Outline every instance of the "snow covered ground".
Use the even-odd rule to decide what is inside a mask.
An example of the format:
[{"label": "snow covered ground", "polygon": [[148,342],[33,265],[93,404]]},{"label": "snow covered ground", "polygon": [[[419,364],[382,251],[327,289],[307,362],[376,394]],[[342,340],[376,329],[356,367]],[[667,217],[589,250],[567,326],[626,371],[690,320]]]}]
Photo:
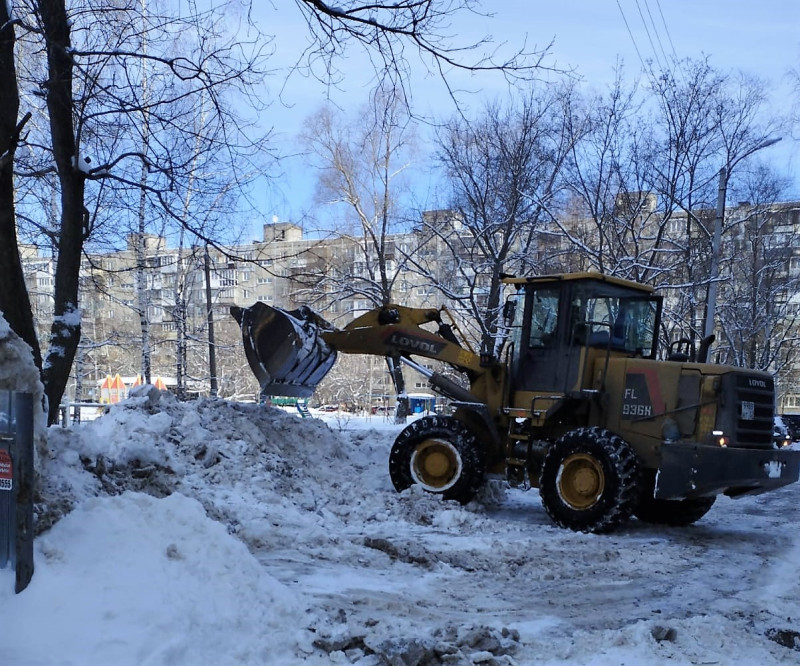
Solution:
[{"label": "snow covered ground", "polygon": [[215,400],[181,403],[147,387],[91,424],[48,430],[48,454],[38,460],[46,503],[39,506],[41,524],[55,524],[35,540],[36,571],[28,589],[15,596],[12,571],[0,571],[0,664],[11,666],[239,665],[348,664],[521,664],[756,664],[763,666],[800,663],[800,513],[800,485],[750,499],[721,499],[704,519],[690,528],[658,528],[634,521],[611,535],[578,534],[552,527],[534,491],[507,490],[498,482],[467,507],[413,490],[395,494],[387,472],[388,451],[399,428],[382,417],[360,418],[323,413],[309,420],[275,408]]}]

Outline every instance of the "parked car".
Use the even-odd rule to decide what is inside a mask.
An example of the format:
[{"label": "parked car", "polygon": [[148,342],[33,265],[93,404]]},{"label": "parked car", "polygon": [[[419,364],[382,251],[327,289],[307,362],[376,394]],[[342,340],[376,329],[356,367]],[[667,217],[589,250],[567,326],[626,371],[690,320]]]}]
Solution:
[{"label": "parked car", "polygon": [[800,441],[800,414],[783,414],[779,416],[787,429],[792,441]]},{"label": "parked car", "polygon": [[790,445],[793,440],[789,430],[782,417],[778,415],[774,416],[773,431],[773,442],[776,448],[781,448]]}]

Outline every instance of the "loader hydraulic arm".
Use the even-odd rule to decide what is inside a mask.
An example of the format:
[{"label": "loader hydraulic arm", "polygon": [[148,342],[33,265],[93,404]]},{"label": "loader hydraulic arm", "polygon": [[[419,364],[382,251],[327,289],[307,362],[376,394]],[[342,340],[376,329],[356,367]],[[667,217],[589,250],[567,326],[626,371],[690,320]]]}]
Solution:
[{"label": "loader hydraulic arm", "polygon": [[[453,330],[453,325],[443,321],[442,314],[447,310],[409,308],[397,305],[388,305],[374,309],[355,319],[342,329],[324,331],[320,334],[330,347],[341,353],[402,357],[413,355],[429,358],[444,362],[471,375],[485,372],[486,368],[480,366],[480,357],[464,342],[459,342]],[[431,323],[438,324],[434,332],[422,326]]]},{"label": "loader hydraulic arm", "polygon": [[[240,324],[247,360],[261,387],[261,396],[289,396],[308,397],[333,366],[337,353],[378,355],[400,360],[410,365],[427,377],[433,387],[456,402],[496,403],[504,380],[504,370],[500,363],[482,364],[480,355],[473,351],[446,309],[413,308],[397,305],[386,305],[366,312],[339,330],[307,307],[289,311],[258,302],[248,308],[231,307],[232,314]],[[437,360],[467,374],[470,384],[469,391],[441,374],[424,368],[410,360],[414,356]]]},{"label": "loader hydraulic arm", "polygon": [[[388,305],[371,310],[348,324],[343,329],[324,331],[321,335],[331,348],[342,353],[368,354],[397,358],[425,376],[434,389],[453,400],[466,403],[485,402],[486,381],[479,381],[487,375],[490,369],[481,365],[481,357],[471,349],[466,341],[460,342],[453,329],[455,325],[445,308],[437,309],[410,308],[397,305]],[[418,356],[443,362],[458,370],[467,373],[472,388],[468,390],[442,374],[428,369],[411,360],[410,356]],[[437,324],[436,331],[423,328],[425,324]],[[451,323],[444,323],[442,313],[447,313]],[[476,381],[481,387],[476,394]]]}]

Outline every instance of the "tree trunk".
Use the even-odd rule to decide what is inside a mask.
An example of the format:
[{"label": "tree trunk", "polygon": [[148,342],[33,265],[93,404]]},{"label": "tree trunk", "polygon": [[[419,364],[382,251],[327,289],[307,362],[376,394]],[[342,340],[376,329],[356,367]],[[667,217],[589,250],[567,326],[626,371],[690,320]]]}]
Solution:
[{"label": "tree trunk", "polygon": [[[152,384],[152,371],[147,283],[145,223],[144,202],[140,201],[138,234],[136,234],[135,243],[136,268],[135,277],[141,348],[140,370],[144,384]],[[141,197],[144,199],[144,189]]]},{"label": "tree trunk", "polygon": [[179,400],[183,401],[186,400],[186,384],[188,371],[187,366],[188,361],[187,354],[187,339],[188,335],[187,324],[187,307],[185,298],[179,289],[176,293],[175,313],[174,316],[176,327],[176,394]]},{"label": "tree trunk", "polygon": [[[149,169],[147,162],[143,160],[140,175],[140,193],[138,209],[138,232],[135,244],[136,252],[136,282],[142,351],[141,358],[141,371],[142,379],[145,384],[152,384],[152,362],[151,335],[149,317],[149,301],[147,287],[147,272],[146,259],[147,255],[146,238],[147,201],[146,187]],[[142,113],[142,153],[147,155],[150,141],[149,90],[147,60],[142,61],[142,95],[144,106]],[[143,55],[147,53],[146,32],[142,37],[143,41],[141,47]],[[142,0],[141,8],[144,21],[147,15],[146,0]]]},{"label": "tree trunk", "polygon": [[35,330],[31,308],[19,252],[16,229],[13,165],[19,134],[28,116],[18,124],[17,119],[19,104],[18,90],[14,57],[15,35],[14,26],[9,20],[8,3],[1,3],[0,9],[0,89],[4,92],[0,98],[0,273],[3,277],[3,287],[0,291],[0,310],[10,326],[31,348],[36,365],[41,369],[42,362],[40,349]]},{"label": "tree trunk", "polygon": [[176,337],[176,393],[179,400],[186,400],[188,367],[187,341],[188,335],[188,314],[186,298],[187,280],[187,270],[184,259],[184,227],[181,227],[179,238],[174,299],[175,299],[173,319],[175,323]]},{"label": "tree trunk", "polygon": [[41,0],[38,5],[47,45],[48,79],[46,87],[46,99],[49,116],[53,152],[61,190],[61,219],[54,289],[54,316],[51,328],[49,346],[42,374],[48,405],[48,423],[55,423],[58,418],[60,402],[66,389],[70,371],[80,338],[80,312],[78,308],[78,289],[82,247],[90,228],[88,214],[84,206],[85,174],[79,169],[79,153],[73,125],[73,64],[70,52],[70,25],[67,17],[64,0]]}]

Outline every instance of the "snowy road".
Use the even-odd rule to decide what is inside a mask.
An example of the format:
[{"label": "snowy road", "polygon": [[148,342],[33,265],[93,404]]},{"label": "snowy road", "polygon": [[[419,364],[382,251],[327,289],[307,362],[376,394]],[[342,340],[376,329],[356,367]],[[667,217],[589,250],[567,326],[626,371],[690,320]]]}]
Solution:
[{"label": "snowy road", "polygon": [[[677,622],[719,615],[762,633],[783,626],[779,608],[796,608],[798,585],[787,566],[800,534],[800,515],[795,509],[800,495],[793,487],[769,495],[733,501],[723,497],[702,523],[688,528],[661,529],[635,521],[612,535],[574,534],[551,526],[535,492],[510,491],[502,505],[492,507],[475,520],[398,529],[396,525],[382,524],[340,534],[338,546],[321,555],[317,550],[304,557],[295,549],[258,556],[272,574],[287,585],[297,585],[342,625],[335,632],[341,646],[359,644],[361,637],[375,631],[390,618],[397,634],[451,625],[505,626],[520,629],[522,643],[536,642],[549,635],[557,645],[576,632],[603,632],[623,629],[641,622],[669,631]],[[732,656],[725,646],[737,638],[711,634],[695,649]]]},{"label": "snowy road", "polygon": [[[321,543],[318,534],[306,543],[301,525],[288,547],[257,549],[257,558],[283,583],[300,588],[333,623],[319,628],[328,647],[357,646],[378,636],[392,636],[401,641],[458,626],[509,628],[520,633],[515,658],[535,647],[537,657],[586,659],[578,643],[565,658],[563,644],[577,633],[599,634],[644,628],[654,636],[653,647],[668,654],[686,627],[707,621],[703,640],[681,649],[711,655],[711,662],[691,661],[686,663],[725,663],[726,655],[755,652],[766,664],[774,651],[777,662],[798,656],[764,637],[767,632],[797,625],[798,616],[796,571],[800,517],[796,509],[800,494],[795,486],[757,497],[734,500],[722,497],[704,520],[689,528],[661,528],[634,521],[611,535],[578,534],[553,527],[540,504],[537,491],[493,493],[484,504],[462,508],[413,491],[398,498],[380,479],[385,475],[381,449],[387,453],[394,433],[389,428],[360,439],[372,443],[370,461],[361,471],[375,487],[374,508],[349,512],[344,525]],[[395,510],[381,510],[399,503],[402,521]]]}]

